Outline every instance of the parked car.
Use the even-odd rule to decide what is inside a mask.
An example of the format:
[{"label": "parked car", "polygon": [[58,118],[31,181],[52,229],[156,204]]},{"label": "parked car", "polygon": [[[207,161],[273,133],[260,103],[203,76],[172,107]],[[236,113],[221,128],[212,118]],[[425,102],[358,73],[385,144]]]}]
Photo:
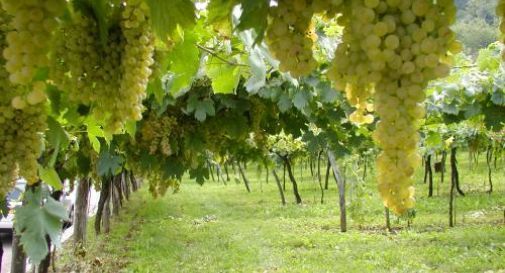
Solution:
[{"label": "parked car", "polygon": [[[23,179],[19,179],[16,183],[12,191],[7,194],[6,201],[7,206],[8,210],[7,216],[1,215],[0,224],[0,233],[5,233],[12,234],[13,230],[13,225],[15,208],[22,205],[22,198],[26,188],[26,181]],[[75,199],[75,193],[69,191],[69,187],[65,186],[62,194],[59,200],[68,212],[69,220],[64,223],[63,227],[67,228],[71,226],[73,222],[74,207]]]},{"label": "parked car", "polygon": [[3,212],[0,220],[0,232],[5,233],[12,233],[13,227],[14,213],[14,209],[22,204],[22,197],[26,187],[26,181],[23,179],[19,179],[15,184],[14,188],[7,195],[6,199],[6,203],[8,211],[5,217]]}]

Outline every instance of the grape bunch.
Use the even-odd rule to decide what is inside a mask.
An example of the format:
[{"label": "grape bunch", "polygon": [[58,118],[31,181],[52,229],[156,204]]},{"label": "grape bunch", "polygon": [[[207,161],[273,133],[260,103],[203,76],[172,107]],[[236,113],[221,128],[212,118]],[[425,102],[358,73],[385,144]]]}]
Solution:
[{"label": "grape bunch", "polygon": [[253,134],[253,138],[256,146],[262,148],[266,147],[266,132],[262,128],[261,124],[265,114],[267,110],[265,105],[257,98],[253,97],[250,97],[250,104],[249,114],[250,126],[250,130]]},{"label": "grape bunch", "polygon": [[[10,190],[15,179],[20,176],[24,177],[30,185],[38,181],[38,169],[37,160],[41,153],[42,141],[41,133],[45,131],[46,127],[46,119],[44,101],[46,100],[45,91],[45,84],[41,82],[37,82],[31,86],[15,86],[9,79],[9,73],[6,69],[6,60],[0,57],[0,129],[0,172],[0,196],[4,196],[7,191]],[[8,35],[12,32],[11,17],[3,11],[0,11],[0,50],[5,50],[8,46]]]},{"label": "grape bunch", "polygon": [[[455,39],[455,35],[449,27],[455,20],[456,8],[452,0],[433,1],[429,0],[357,0],[347,4],[338,22],[344,27],[343,40],[337,49],[328,75],[338,89],[345,89],[349,101],[358,109],[352,120],[365,123],[370,121],[365,112],[375,110],[380,118],[373,136],[382,150],[377,160],[379,190],[386,206],[398,214],[402,214],[414,205],[413,175],[421,160],[417,152],[418,135],[417,131],[424,115],[424,91],[429,81],[448,75],[453,56],[461,50],[461,46]],[[375,105],[370,107],[369,102],[373,98]]]},{"label": "grape bunch", "polygon": [[266,41],[273,55],[280,63],[279,69],[284,72],[290,72],[292,76],[297,77],[310,74],[317,66],[317,62],[314,58],[313,53],[314,42],[318,39],[315,31],[315,27],[312,21],[313,14],[325,11],[330,11],[335,14],[336,7],[340,6],[342,0],[331,1],[317,0],[313,1],[309,0],[279,0],[278,5],[270,10],[270,21],[266,33]]},{"label": "grape bunch", "polygon": [[[499,27],[501,35],[500,36],[501,41],[505,44],[505,0],[499,0],[496,9],[496,13],[497,15],[500,19],[500,23]],[[505,51],[503,52],[502,53],[502,59],[505,60]]]},{"label": "grape bunch", "polygon": [[142,117],[143,106],[142,102],[146,95],[147,84],[152,73],[151,67],[154,63],[154,36],[151,30],[149,20],[149,10],[144,1],[136,0],[122,1],[121,10],[121,17],[118,24],[110,27],[105,44],[101,42],[96,20],[92,16],[76,13],[71,21],[65,23],[58,33],[58,41],[52,63],[51,76],[59,88],[68,92],[70,98],[77,102],[91,107],[91,112],[97,119],[102,121],[105,131],[112,133],[118,133],[123,129],[128,121],[139,121]]},{"label": "grape bunch", "polygon": [[8,32],[6,38],[9,45],[3,51],[3,55],[6,60],[5,67],[9,73],[9,79],[12,83],[25,85],[30,83],[39,67],[43,67],[48,65],[48,55],[51,45],[51,36],[57,25],[56,17],[62,15],[65,4],[65,0],[32,0],[28,1],[8,0],[1,0],[3,10],[13,17],[10,23],[12,29]]},{"label": "grape bunch", "polygon": [[163,197],[166,193],[168,189],[169,188],[173,188],[174,192],[178,190],[180,185],[180,181],[176,179],[163,177],[163,175],[159,175],[153,174],[152,173],[144,177],[148,180],[149,184],[149,191],[154,198]]},{"label": "grape bunch", "polygon": [[98,67],[100,67],[101,53],[101,47],[97,31],[98,27],[95,20],[80,13],[75,13],[72,21],[65,21],[56,34],[54,53],[52,57],[51,64],[50,76],[56,86],[61,90],[67,91],[71,100],[85,105],[89,105],[97,99],[94,89],[95,87],[95,82],[99,81]]},{"label": "grape bunch", "polygon": [[167,157],[173,154],[173,152],[170,143],[170,137],[172,134],[172,132],[177,125],[177,120],[173,117],[165,115],[159,116],[153,113],[149,113],[143,122],[141,127],[138,141],[141,146],[147,150],[148,150],[151,155],[160,154]]},{"label": "grape bunch", "polygon": [[42,136],[40,133],[46,129],[46,119],[44,113],[44,108],[42,104],[20,110],[13,107],[8,102],[13,95],[11,91],[6,90],[2,90],[0,108],[0,125],[2,129],[0,133],[0,193],[5,194],[4,190],[10,188],[12,182],[19,176],[24,177],[30,185],[38,181],[38,165],[37,160],[41,153],[42,141]]},{"label": "grape bunch", "polygon": [[[123,53],[121,57],[121,63],[120,72],[122,77],[114,108],[111,117],[113,127],[113,131],[124,126],[125,118],[137,121],[142,119],[142,102],[146,95],[147,84],[152,73],[151,67],[154,63],[153,57],[155,48],[154,45],[154,36],[150,28],[150,24],[148,20],[149,10],[147,5],[144,1],[138,0],[129,0],[125,2],[125,8],[122,14],[121,28],[125,43]],[[109,107],[109,105],[104,106]]]}]

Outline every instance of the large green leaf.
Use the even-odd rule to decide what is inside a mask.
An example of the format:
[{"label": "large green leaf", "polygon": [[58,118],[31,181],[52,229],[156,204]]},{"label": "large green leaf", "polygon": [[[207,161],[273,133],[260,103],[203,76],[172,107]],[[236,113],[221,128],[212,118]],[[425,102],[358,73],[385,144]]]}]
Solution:
[{"label": "large green leaf", "polygon": [[47,184],[51,186],[56,190],[60,190],[64,187],[63,186],[62,182],[58,174],[54,168],[50,167],[44,168],[45,167],[39,165],[39,175],[41,180]]},{"label": "large green leaf", "polygon": [[208,17],[207,19],[208,23],[212,25],[215,30],[224,35],[231,35],[232,30],[231,21],[231,13],[234,6],[238,4],[238,0],[213,0],[209,2],[208,8]]},{"label": "large green leaf", "polygon": [[[252,30],[247,30],[236,33],[246,48],[249,55],[247,60],[250,67],[249,71],[251,75],[245,84],[247,91],[255,93],[265,86],[266,82],[267,74],[267,66],[265,60],[272,59],[264,43],[260,43],[256,44],[255,41],[254,34]],[[233,16],[234,21],[238,22],[239,19],[237,14],[234,13]]]},{"label": "large green leaf", "polygon": [[212,82],[212,86],[214,93],[221,93],[226,94],[233,93],[237,87],[240,80],[241,74],[241,67],[236,65],[227,64],[220,60],[210,57],[206,65],[206,75],[210,78]]},{"label": "large green leaf", "polygon": [[39,186],[33,190],[29,189],[25,194],[25,203],[23,206],[16,208],[16,219],[14,223],[15,232],[21,236],[20,241],[24,250],[33,264],[38,264],[45,258],[49,251],[46,240],[46,235],[50,238],[52,243],[58,246],[60,242],[61,227],[64,220],[68,220],[67,212],[61,204],[48,195],[46,191],[42,191]]},{"label": "large green leaf", "polygon": [[198,42],[198,33],[191,31],[185,31],[183,40],[178,43],[167,56],[169,65],[169,70],[171,74],[171,79],[169,82],[169,93],[176,94],[190,86],[200,67],[200,52],[196,45]]},{"label": "large green leaf", "polygon": [[195,24],[196,15],[194,3],[189,0],[146,0],[150,8],[152,27],[156,34],[164,41],[171,35],[172,35],[177,27],[186,28],[190,27]]}]

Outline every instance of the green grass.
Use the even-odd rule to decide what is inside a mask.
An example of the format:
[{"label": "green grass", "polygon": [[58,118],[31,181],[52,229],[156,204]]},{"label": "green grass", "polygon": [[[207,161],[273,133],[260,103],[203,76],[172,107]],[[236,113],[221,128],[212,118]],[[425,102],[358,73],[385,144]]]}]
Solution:
[{"label": "green grass", "polygon": [[[181,192],[153,200],[144,189],[135,194],[132,199],[121,211],[120,217],[114,219],[111,234],[96,237],[90,232],[86,258],[76,259],[69,250],[62,254],[60,270],[66,272],[80,267],[81,272],[286,272],[480,272],[505,270],[505,227],[504,223],[505,193],[504,169],[498,170],[494,173],[495,193],[488,195],[484,186],[486,165],[482,163],[471,172],[463,159],[460,165],[462,187],[467,193],[467,197],[457,197],[457,222],[455,228],[448,228],[448,183],[441,184],[438,197],[426,198],[427,187],[419,182],[417,186],[418,203],[412,225],[408,228],[406,221],[393,217],[394,233],[385,231],[383,211],[371,177],[361,195],[361,199],[355,196],[358,192],[349,178],[348,205],[354,204],[349,211],[349,232],[340,233],[336,189],[334,182],[326,193],[326,204],[319,204],[319,190],[307,171],[300,184],[303,205],[296,205],[289,187],[286,192],[289,203],[286,207],[281,206],[279,196],[272,176],[269,184],[262,182],[262,190],[256,173],[251,166],[248,171],[252,184],[253,193],[247,193],[243,184],[229,182],[227,186],[212,181],[201,187],[190,181],[184,181]],[[363,197],[366,201],[361,205],[356,205]],[[296,167],[296,175],[299,180],[300,171]],[[422,174],[418,174],[418,181],[422,181]]]}]

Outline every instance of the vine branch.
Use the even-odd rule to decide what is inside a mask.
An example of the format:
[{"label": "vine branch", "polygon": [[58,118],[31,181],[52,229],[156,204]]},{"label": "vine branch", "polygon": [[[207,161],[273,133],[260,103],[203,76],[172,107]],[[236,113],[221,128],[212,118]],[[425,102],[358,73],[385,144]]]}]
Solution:
[{"label": "vine branch", "polygon": [[236,66],[250,67],[248,65],[237,63],[226,59],[220,56],[213,50],[207,47],[197,44],[195,45],[201,50],[224,62],[229,65]]}]

